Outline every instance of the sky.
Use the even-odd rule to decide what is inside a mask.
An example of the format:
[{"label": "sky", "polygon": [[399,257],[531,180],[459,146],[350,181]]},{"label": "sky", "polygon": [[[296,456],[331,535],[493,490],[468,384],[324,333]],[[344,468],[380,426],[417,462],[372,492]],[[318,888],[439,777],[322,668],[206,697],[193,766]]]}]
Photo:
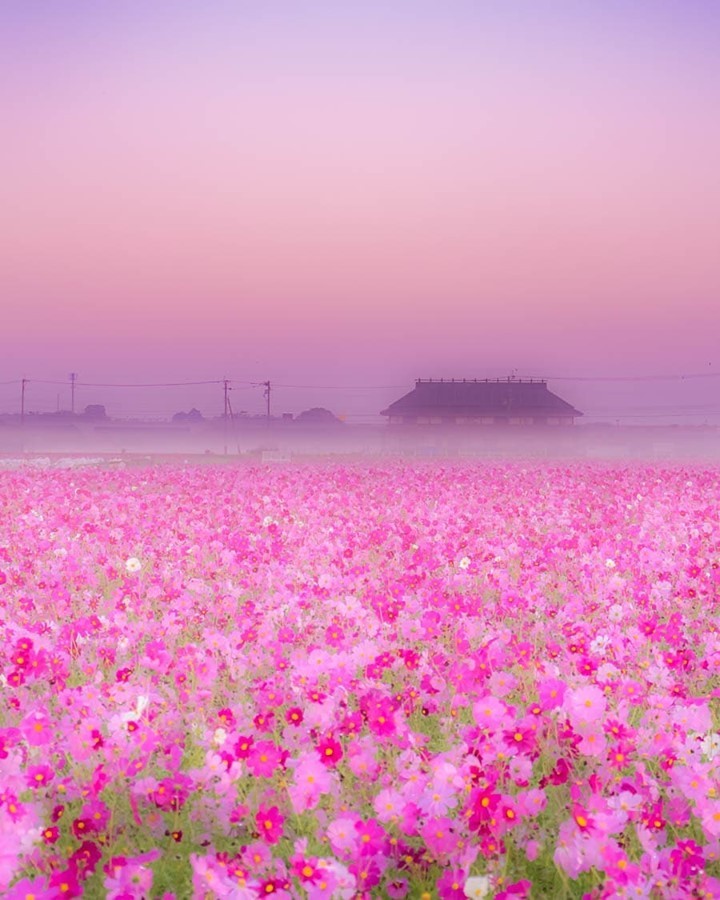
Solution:
[{"label": "sky", "polygon": [[[89,384],[234,380],[234,408],[260,413],[265,403],[259,381],[271,380],[276,413],[320,405],[358,418],[383,408],[421,377],[555,376],[550,387],[583,410],[611,417],[619,409],[689,413],[720,422],[720,286],[720,5],[710,0],[404,0],[337,3],[306,0],[146,0],[100,3],[90,0],[4,0],[0,6],[0,172],[0,382],[29,378],[28,400],[39,409],[69,408],[68,373],[78,372],[78,403],[103,401],[111,412],[159,414],[198,403],[209,412],[223,409],[219,385],[157,390],[80,387]],[[0,409],[16,409],[20,390],[16,383],[0,386]],[[590,378],[668,376],[668,380],[609,382]]]}]

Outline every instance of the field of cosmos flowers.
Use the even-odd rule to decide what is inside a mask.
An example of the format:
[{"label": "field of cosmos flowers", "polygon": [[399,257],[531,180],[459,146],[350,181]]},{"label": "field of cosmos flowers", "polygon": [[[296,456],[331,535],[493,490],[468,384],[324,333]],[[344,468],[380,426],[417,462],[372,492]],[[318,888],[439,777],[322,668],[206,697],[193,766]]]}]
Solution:
[{"label": "field of cosmos flowers", "polygon": [[0,472],[0,891],[5,898],[325,898],[720,897],[720,469],[689,465],[436,461],[103,468]]}]

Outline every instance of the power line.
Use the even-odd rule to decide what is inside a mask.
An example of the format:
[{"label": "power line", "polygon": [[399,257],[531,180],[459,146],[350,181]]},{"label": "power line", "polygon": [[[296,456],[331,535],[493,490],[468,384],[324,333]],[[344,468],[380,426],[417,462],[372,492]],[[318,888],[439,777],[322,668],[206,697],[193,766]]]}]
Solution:
[{"label": "power line", "polygon": [[619,410],[615,407],[593,407],[597,414],[608,412],[621,412],[625,415],[633,415],[635,410],[641,413],[646,413],[651,411],[659,415],[671,415],[678,411],[682,411],[691,414],[691,411],[697,411],[698,416],[703,412],[716,413],[720,412],[720,404],[716,403],[706,404],[676,404],[669,406],[652,405],[640,406],[626,407]]},{"label": "power line", "polygon": [[[711,379],[720,377],[720,372],[715,372],[711,373],[698,373],[679,375],[647,375],[625,376],[542,376],[542,380],[551,381],[596,382],[632,382],[655,381],[678,381],[694,379]],[[525,377],[541,377],[539,376],[522,376]]]},{"label": "power line", "polygon": [[[215,380],[178,382],[168,383],[108,383],[76,382],[76,387],[127,388],[182,387],[187,386],[210,385],[215,385],[224,384],[222,379]],[[67,382],[63,381],[46,380],[38,379],[28,379],[29,383],[56,385],[67,386]]]},{"label": "power line", "polygon": [[[720,378],[720,371],[679,374],[613,375],[582,376],[576,375],[525,375],[512,377],[537,379],[543,381],[600,382],[678,381],[687,380]],[[190,381],[137,383],[133,382],[75,382],[77,387],[129,388],[176,387],[210,385],[219,385],[224,383],[224,379]],[[407,388],[408,384],[362,385],[316,384],[297,384],[273,382],[273,386],[291,389],[354,390],[399,390]],[[258,386],[265,386],[266,382],[243,379],[229,378],[228,381],[234,385],[251,387]],[[27,383],[67,386],[67,381],[47,379],[28,379]],[[0,385],[20,384],[20,378],[1,382]],[[489,377],[478,381],[492,381],[497,379]],[[498,376],[501,380],[505,380],[506,376]]]},{"label": "power line", "polygon": [[[704,413],[698,412],[685,412],[681,411],[675,412],[649,413],[629,413],[622,411],[611,412],[610,410],[602,413],[591,413],[585,412],[582,418],[622,418],[626,419],[635,418],[668,418],[689,417],[702,418]],[[720,411],[708,411],[705,415],[705,418],[720,415]]]},{"label": "power line", "polygon": [[401,385],[381,385],[359,386],[337,385],[297,385],[285,384],[273,382],[274,387],[305,389],[340,390],[401,390],[407,388],[407,384]]}]

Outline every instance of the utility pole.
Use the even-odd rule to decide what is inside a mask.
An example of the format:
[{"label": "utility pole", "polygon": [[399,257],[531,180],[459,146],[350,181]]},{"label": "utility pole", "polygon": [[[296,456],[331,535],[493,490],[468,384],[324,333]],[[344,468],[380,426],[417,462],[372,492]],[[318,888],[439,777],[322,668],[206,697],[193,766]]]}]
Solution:
[{"label": "utility pole", "polygon": [[25,390],[27,379],[23,378],[21,382],[21,425],[24,425],[25,417]]},{"label": "utility pole", "polygon": [[266,397],[267,403],[266,420],[268,428],[270,424],[270,407],[271,385],[269,380],[261,384],[263,384],[265,388],[264,396]]},{"label": "utility pole", "polygon": [[72,372],[69,377],[70,377],[71,387],[71,411],[73,415],[75,412],[75,384],[78,373]]},{"label": "utility pole", "polygon": [[224,429],[224,455],[227,456],[228,450],[228,426],[229,392],[229,380],[225,378],[223,379],[224,401],[224,412],[223,417]]}]

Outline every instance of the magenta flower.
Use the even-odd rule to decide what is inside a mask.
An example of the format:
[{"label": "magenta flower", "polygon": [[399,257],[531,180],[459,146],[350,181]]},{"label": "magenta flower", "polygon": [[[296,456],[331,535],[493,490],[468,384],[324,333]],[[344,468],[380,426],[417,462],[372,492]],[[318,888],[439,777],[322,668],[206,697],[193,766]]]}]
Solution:
[{"label": "magenta flower", "polygon": [[362,857],[351,864],[348,869],[355,877],[358,891],[361,896],[371,896],[368,892],[379,885],[382,877],[382,870],[378,858],[368,857]]},{"label": "magenta flower", "polygon": [[258,811],[255,817],[256,828],[260,838],[270,844],[275,844],[280,840],[283,835],[284,818],[277,807],[271,807],[269,808],[261,806]]},{"label": "magenta flower", "polygon": [[475,789],[471,795],[471,802],[469,810],[468,822],[471,830],[478,831],[486,829],[490,822],[495,818],[495,814],[501,799],[501,795],[488,786],[487,788]]},{"label": "magenta flower", "polygon": [[692,840],[679,840],[676,847],[670,851],[670,859],[673,872],[684,880],[688,880],[694,877],[703,870],[705,863],[703,849]]},{"label": "magenta flower", "polygon": [[258,777],[263,777],[270,778],[277,769],[281,767],[283,759],[283,752],[271,741],[261,741],[253,745],[247,758],[247,764],[252,774]]},{"label": "magenta flower", "polygon": [[290,707],[285,713],[285,719],[288,724],[298,727],[302,724],[304,717],[302,709],[299,707]]},{"label": "magenta flower", "polygon": [[421,829],[420,834],[429,850],[438,858],[445,856],[453,852],[459,840],[456,831],[457,823],[447,817],[429,818]]},{"label": "magenta flower", "polygon": [[27,715],[23,720],[21,724],[21,732],[23,736],[31,746],[41,746],[49,744],[53,738],[54,730],[51,720],[41,712],[35,711]]},{"label": "magenta flower", "polygon": [[551,710],[559,707],[562,705],[567,686],[565,682],[559,679],[553,678],[547,678],[540,682],[538,686],[538,690],[540,701],[544,710]]},{"label": "magenta flower", "polygon": [[56,889],[58,893],[57,896],[68,898],[78,897],[82,895],[82,890],[78,878],[77,872],[74,866],[69,866],[67,868],[53,872],[49,879],[49,886]]},{"label": "magenta flower", "polygon": [[292,859],[292,872],[301,882],[305,886],[315,884],[322,878],[323,870],[319,868],[317,859],[301,856]]},{"label": "magenta flower", "polygon": [[47,880],[43,875],[35,878],[24,878],[17,882],[11,887],[3,891],[4,900],[26,900],[30,897],[35,898],[39,898],[46,894],[48,886]]},{"label": "magenta flower", "polygon": [[460,869],[449,869],[441,875],[436,884],[439,900],[464,900],[467,896],[465,889],[466,879],[467,881],[466,873]]},{"label": "magenta flower", "polygon": [[361,856],[373,856],[378,853],[383,852],[386,846],[387,838],[387,834],[379,822],[375,819],[371,819],[366,821],[360,821],[355,824],[356,840],[358,850]]},{"label": "magenta flower", "polygon": [[254,740],[253,736],[240,736],[234,746],[234,752],[237,759],[247,759],[250,755],[252,751]]},{"label": "magenta flower", "polygon": [[94,830],[93,824],[90,819],[82,818],[77,818],[72,821],[71,827],[74,836],[79,839],[83,839],[86,835],[91,834]]},{"label": "magenta flower", "polygon": [[372,706],[368,712],[367,723],[368,727],[372,733],[380,737],[385,737],[395,733],[395,725],[394,712],[388,700],[383,700],[380,704]]},{"label": "magenta flower", "polygon": [[577,804],[572,807],[572,816],[579,830],[584,833],[592,833],[595,828],[595,821],[590,815],[587,809]]},{"label": "magenta flower", "polygon": [[317,751],[321,760],[325,765],[333,767],[342,759],[343,753],[342,747],[338,741],[331,737],[327,737],[320,742],[317,746]]},{"label": "magenta flower", "polygon": [[330,773],[327,767],[322,764],[315,753],[304,755],[298,758],[294,773],[294,787],[296,791],[307,794],[308,797],[312,796],[316,798],[330,790],[336,776]]},{"label": "magenta flower", "polygon": [[29,766],[26,771],[25,778],[26,784],[31,788],[41,788],[47,785],[54,777],[54,771],[48,765],[37,765],[35,766]]}]

